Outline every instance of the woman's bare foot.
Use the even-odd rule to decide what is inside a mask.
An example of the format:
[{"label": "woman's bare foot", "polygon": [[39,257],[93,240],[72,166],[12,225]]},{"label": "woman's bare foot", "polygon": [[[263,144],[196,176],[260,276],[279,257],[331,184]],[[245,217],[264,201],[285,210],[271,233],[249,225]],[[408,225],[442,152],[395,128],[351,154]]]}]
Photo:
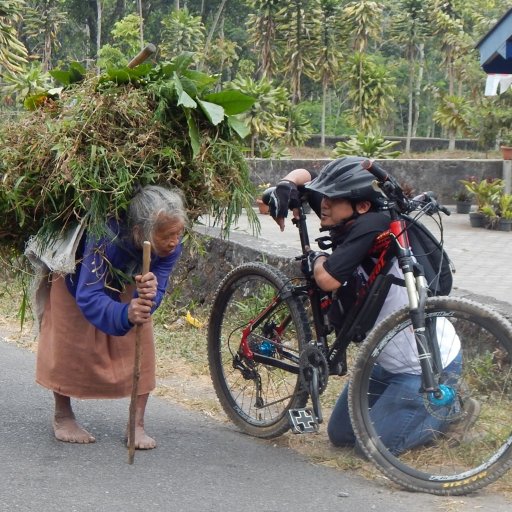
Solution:
[{"label": "woman's bare foot", "polygon": [[56,439],[64,442],[85,444],[94,443],[95,439],[91,434],[78,424],[74,416],[55,416],[53,423],[54,432]]},{"label": "woman's bare foot", "polygon": [[[156,448],[156,442],[153,438],[146,434],[144,428],[136,425],[135,430],[135,449],[143,450],[147,450]],[[129,446],[128,438],[129,440],[128,432],[128,428],[126,438],[127,446]]]}]

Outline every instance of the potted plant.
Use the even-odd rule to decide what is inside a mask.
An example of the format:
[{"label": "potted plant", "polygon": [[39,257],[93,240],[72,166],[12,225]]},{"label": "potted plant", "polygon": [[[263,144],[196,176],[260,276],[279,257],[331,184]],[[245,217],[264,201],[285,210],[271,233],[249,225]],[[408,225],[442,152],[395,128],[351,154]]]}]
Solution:
[{"label": "potted plant", "polygon": [[466,214],[470,212],[471,207],[472,203],[471,198],[468,191],[464,188],[454,195],[453,197],[456,203],[456,213]]},{"label": "potted plant", "polygon": [[486,221],[486,214],[483,210],[485,207],[488,213],[492,211],[495,215],[496,206],[503,191],[503,180],[496,178],[488,178],[478,181],[473,177],[467,180],[460,180],[469,194],[475,198],[477,209],[469,214],[471,226],[476,227],[483,227],[490,222]]},{"label": "potted plant", "polygon": [[504,160],[512,160],[512,131],[508,130],[502,130],[501,135],[501,142],[500,149]]},{"label": "potted plant", "polygon": [[495,208],[492,204],[483,205],[482,210],[481,210],[485,217],[484,219],[483,226],[488,229],[497,229],[498,225],[499,217]]},{"label": "potted plant", "polygon": [[512,194],[504,194],[500,197],[499,204],[499,217],[497,229],[501,231],[512,231]]},{"label": "potted plant", "polygon": [[269,212],[269,206],[263,202],[262,198],[262,194],[270,187],[270,183],[263,183],[259,185],[258,184],[257,189],[256,206],[258,207],[259,213],[264,214],[268,214]]}]

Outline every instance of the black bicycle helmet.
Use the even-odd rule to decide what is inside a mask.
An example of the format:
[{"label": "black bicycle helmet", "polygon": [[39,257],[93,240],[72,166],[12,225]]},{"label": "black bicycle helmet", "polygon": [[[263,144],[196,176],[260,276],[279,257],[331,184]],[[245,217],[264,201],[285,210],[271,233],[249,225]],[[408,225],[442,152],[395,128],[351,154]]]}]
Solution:
[{"label": "black bicycle helmet", "polygon": [[374,205],[380,208],[386,206],[388,202],[386,197],[374,183],[375,179],[373,175],[361,167],[361,162],[368,159],[362,157],[345,157],[332,161],[323,168],[318,177],[311,181],[305,188],[315,191],[330,199],[346,199],[352,202],[365,201],[369,201]]}]

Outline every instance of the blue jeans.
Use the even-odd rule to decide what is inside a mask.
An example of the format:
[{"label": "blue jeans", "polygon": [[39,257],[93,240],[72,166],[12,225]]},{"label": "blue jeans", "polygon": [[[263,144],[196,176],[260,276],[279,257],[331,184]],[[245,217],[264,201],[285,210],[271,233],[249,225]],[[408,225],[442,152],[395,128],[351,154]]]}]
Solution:
[{"label": "blue jeans", "polygon": [[[450,407],[438,407],[434,416],[425,408],[423,397],[419,392],[421,385],[421,376],[409,374],[393,374],[376,365],[373,371],[370,386],[370,395],[375,398],[370,403],[371,407],[370,416],[375,425],[377,433],[387,448],[395,455],[399,454],[409,449],[428,443],[434,439],[436,432],[443,432],[447,426],[446,422],[443,418],[450,412]],[[330,441],[336,446],[354,446],[356,442],[349,415],[348,404],[348,384],[343,390],[336,403],[330,418],[327,431]],[[459,354],[455,359],[444,371],[454,376],[461,375],[461,358]]]}]

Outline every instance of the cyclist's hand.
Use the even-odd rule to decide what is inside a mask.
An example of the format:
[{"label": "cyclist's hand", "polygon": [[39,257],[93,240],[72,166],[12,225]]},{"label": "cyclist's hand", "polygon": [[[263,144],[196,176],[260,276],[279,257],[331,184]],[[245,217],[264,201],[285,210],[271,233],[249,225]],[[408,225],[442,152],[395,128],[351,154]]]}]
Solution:
[{"label": "cyclist's hand", "polygon": [[300,201],[299,194],[296,184],[290,181],[281,181],[270,194],[269,202],[270,214],[280,227],[282,232],[284,229],[284,220],[288,214],[288,210],[300,207]]},{"label": "cyclist's hand", "polygon": [[314,273],[314,267],[316,260],[320,257],[329,257],[328,253],[321,251],[310,251],[304,259],[302,259],[301,269],[303,273],[306,277],[313,277]]}]

